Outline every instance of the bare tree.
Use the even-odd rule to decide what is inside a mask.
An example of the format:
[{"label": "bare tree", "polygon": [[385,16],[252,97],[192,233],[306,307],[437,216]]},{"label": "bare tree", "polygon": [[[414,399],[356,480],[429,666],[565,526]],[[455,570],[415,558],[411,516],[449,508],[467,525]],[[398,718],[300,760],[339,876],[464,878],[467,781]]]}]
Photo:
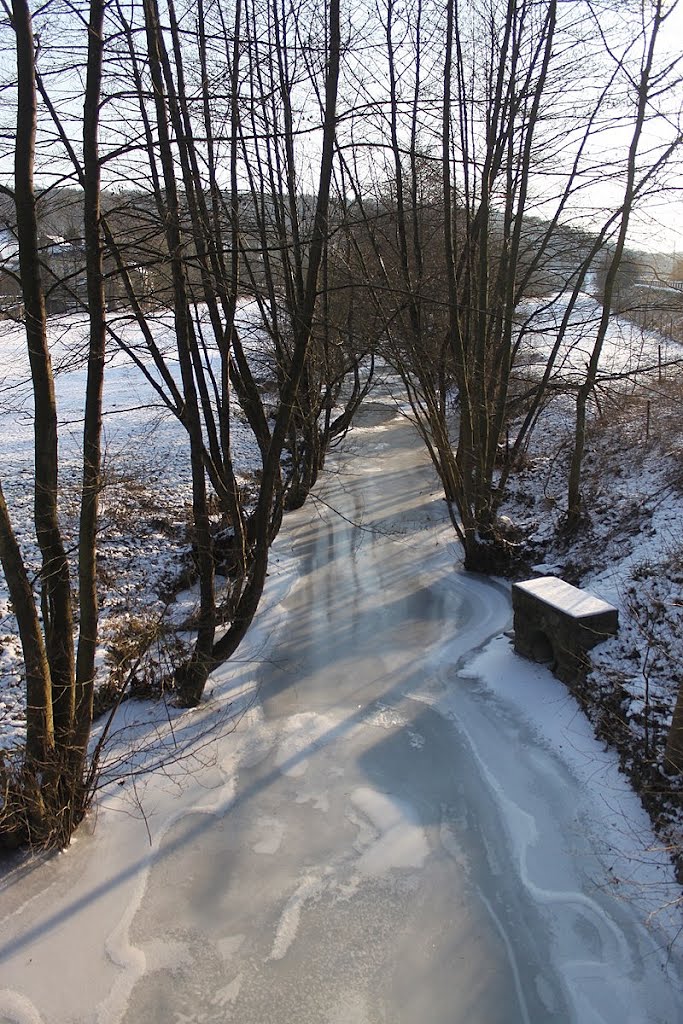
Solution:
[{"label": "bare tree", "polygon": [[97,633],[97,598],[95,578],[97,501],[100,484],[101,391],[104,362],[104,314],[99,215],[99,171],[97,147],[104,5],[103,0],[91,0],[86,24],[88,57],[83,121],[83,176],[86,230],[90,248],[87,275],[92,312],[85,417],[81,526],[78,550],[80,617],[78,663],[75,656],[71,568],[59,522],[57,408],[47,332],[47,321],[39,246],[34,175],[37,122],[37,47],[28,0],[13,0],[10,22],[16,42],[17,83],[14,200],[27,345],[34,401],[35,500],[34,523],[42,561],[39,583],[39,618],[26,564],[17,543],[4,497],[0,501],[0,553],[22,640],[27,680],[27,737],[25,758],[21,771],[4,781],[10,795],[4,800],[2,831],[13,839],[64,844],[84,812],[87,746],[91,722],[95,648]]},{"label": "bare tree", "polygon": [[[178,387],[148,325],[146,309],[138,297],[114,229],[106,233],[151,359],[147,361],[130,352],[169,409],[180,419],[188,433],[192,464],[193,514],[200,592],[197,644],[189,661],[176,675],[181,701],[191,705],[199,700],[208,672],[237,649],[256,611],[266,576],[269,547],[280,525],[288,490],[310,488],[322,460],[322,449],[332,430],[327,417],[324,436],[318,430],[325,397],[355,365],[338,361],[325,391],[313,356],[320,328],[321,276],[327,246],[341,46],[338,2],[311,5],[311,16],[319,19],[323,46],[302,45],[297,35],[298,10],[288,5],[199,5],[191,29],[171,1],[163,9],[153,0],[146,0],[141,11],[117,9],[125,47],[120,56],[121,75],[131,83],[142,143],[137,152],[147,168],[159,225],[164,225],[163,260],[172,272],[171,298],[182,381]],[[265,343],[270,346],[276,385],[274,408],[267,406],[243,340],[238,313],[239,298],[251,293]],[[254,505],[247,510],[231,445],[236,398],[256,440],[261,458]],[[319,171],[308,180],[308,193],[298,184],[304,152],[294,121],[292,94],[302,89],[320,112]],[[224,526],[221,543],[231,546],[229,593],[218,610],[214,573],[216,529],[209,516],[209,486],[218,499]],[[283,453],[288,442],[295,454],[292,474],[283,476]],[[146,54],[139,53],[139,24],[145,27]],[[300,455],[312,452],[302,477]],[[209,66],[215,69],[216,85],[210,84]],[[225,632],[214,639],[218,619]],[[306,429],[307,443],[297,444]]]},{"label": "bare tree", "polygon": [[663,88],[671,87],[672,66],[658,67],[657,56],[660,38],[675,6],[667,8],[658,0],[643,9],[640,33],[628,47],[640,47],[637,69],[631,70],[630,54],[615,58],[620,72],[627,75],[636,97],[624,177],[623,194],[618,207],[616,221],[618,228],[615,244],[610,252],[602,292],[602,310],[584,380],[578,390],[576,404],[575,435],[568,482],[567,526],[575,531],[581,519],[581,469],[585,444],[587,405],[597,380],[602,350],[609,327],[617,279],[624,258],[631,216],[639,197],[647,191],[648,185],[679,147],[682,140],[679,133],[653,157],[650,142],[644,142],[648,152],[644,167],[642,158],[643,140],[651,108]]},{"label": "bare tree", "polygon": [[[658,102],[677,82],[677,63],[657,54],[659,15],[646,16],[637,39],[621,37],[617,26],[595,16],[590,4],[563,9],[552,0],[517,0],[491,5],[448,3],[443,15],[420,3],[407,15],[390,0],[383,4],[374,38],[380,75],[386,71],[387,89],[375,103],[375,118],[364,109],[366,148],[390,156],[383,188],[372,195],[355,152],[345,162],[362,228],[354,231],[357,254],[383,326],[388,355],[404,377],[416,422],[442,480],[469,568],[490,569],[504,564],[509,546],[497,516],[509,474],[536,421],[589,273],[608,241],[616,240],[612,249],[615,273],[621,260],[631,201],[641,200],[677,147],[677,134],[640,157],[630,186],[627,169],[647,119],[661,119]],[[529,393],[521,424],[506,441],[511,408],[520,400],[510,392],[525,337],[537,328],[531,318],[520,324],[519,305],[535,286],[546,261],[553,264],[564,308],[544,366]],[[591,239],[569,258],[559,256],[571,222],[582,225],[582,197],[587,187],[598,189],[603,179],[624,180],[631,199],[615,198],[590,217]],[[611,154],[596,159],[596,145],[608,130],[619,140]],[[579,393],[579,405],[593,391],[595,366],[590,366]],[[638,65],[636,50],[641,42],[653,63]],[[573,83],[590,68],[590,85]],[[629,156],[622,141],[628,130],[633,143]],[[577,446],[571,493],[576,495]],[[610,314],[607,294],[602,334]]]}]

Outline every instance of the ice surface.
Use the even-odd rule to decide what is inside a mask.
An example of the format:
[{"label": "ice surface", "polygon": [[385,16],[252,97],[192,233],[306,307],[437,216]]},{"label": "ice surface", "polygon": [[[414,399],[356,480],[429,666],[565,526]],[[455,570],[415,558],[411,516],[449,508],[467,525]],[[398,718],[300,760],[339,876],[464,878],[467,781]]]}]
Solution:
[{"label": "ice surface", "polygon": [[286,828],[284,823],[275,818],[265,816],[259,818],[256,825],[265,832],[264,838],[254,844],[253,849],[255,853],[272,856],[279,850]]},{"label": "ice surface", "polygon": [[[274,547],[265,601],[238,659],[212,676],[209,700],[193,714],[132,704],[121,711],[116,743],[107,753],[111,786],[101,795],[97,825],[60,858],[7,874],[1,895],[0,1020],[3,1024],[292,1024],[591,1024],[673,1024],[681,1015],[681,963],[666,943],[680,925],[680,910],[648,918],[678,889],[635,798],[563,685],[539,667],[516,658],[503,634],[511,619],[508,589],[458,572],[451,530],[444,523],[429,467],[409,426],[389,413],[381,422],[381,451],[373,451],[374,428],[356,432],[365,460],[341,459],[321,478],[323,504],[312,504],[288,517]],[[145,775],[145,766],[159,764],[158,742],[165,737],[163,766]],[[127,774],[121,760],[126,753],[139,774]],[[223,710],[231,700],[236,731]]]},{"label": "ice surface", "polygon": [[421,868],[429,853],[429,847],[415,811],[406,803],[396,798],[367,787],[360,787],[351,792],[351,801],[355,808],[368,818],[378,834],[363,852],[358,862],[358,870],[363,874],[381,876],[396,868]]}]

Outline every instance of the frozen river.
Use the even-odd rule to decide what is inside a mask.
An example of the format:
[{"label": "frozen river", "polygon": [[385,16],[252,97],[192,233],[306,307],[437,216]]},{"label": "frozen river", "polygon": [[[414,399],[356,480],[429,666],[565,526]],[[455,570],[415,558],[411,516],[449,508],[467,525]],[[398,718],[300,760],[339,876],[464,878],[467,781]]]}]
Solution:
[{"label": "frozen river", "polygon": [[[127,778],[103,796],[100,825],[57,859],[12,869],[4,880],[0,934],[0,1024],[223,1024],[593,1024],[675,1024],[683,1018],[677,956],[668,959],[661,934],[646,929],[638,902],[622,898],[608,861],[604,814],[584,772],[576,771],[577,749],[567,757],[522,710],[472,675],[474,653],[510,625],[509,599],[504,587],[456,572],[457,547],[449,541],[433,479],[411,427],[389,406],[369,405],[346,453],[329,466],[316,500],[288,518],[274,549],[270,599],[238,663],[218,673],[214,695],[258,693],[234,732],[218,737],[206,731],[212,708],[175,720],[176,741],[194,756],[192,776],[187,758],[153,777]],[[541,670],[518,662],[503,639],[488,669],[501,675],[535,674],[560,708],[568,702],[564,688]],[[162,726],[158,718],[130,732],[129,743]],[[597,759],[592,769],[597,781],[605,766]]]}]

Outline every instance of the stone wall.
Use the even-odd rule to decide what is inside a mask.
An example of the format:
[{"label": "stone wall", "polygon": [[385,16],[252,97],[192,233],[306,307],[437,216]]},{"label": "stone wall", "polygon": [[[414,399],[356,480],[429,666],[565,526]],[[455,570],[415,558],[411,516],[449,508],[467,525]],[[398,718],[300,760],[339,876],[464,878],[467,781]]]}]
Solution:
[{"label": "stone wall", "polygon": [[515,650],[521,655],[537,662],[547,664],[558,678],[572,686],[583,677],[589,664],[588,651],[618,631],[618,610],[607,603],[554,577],[544,577],[512,585],[512,597],[514,620]]}]

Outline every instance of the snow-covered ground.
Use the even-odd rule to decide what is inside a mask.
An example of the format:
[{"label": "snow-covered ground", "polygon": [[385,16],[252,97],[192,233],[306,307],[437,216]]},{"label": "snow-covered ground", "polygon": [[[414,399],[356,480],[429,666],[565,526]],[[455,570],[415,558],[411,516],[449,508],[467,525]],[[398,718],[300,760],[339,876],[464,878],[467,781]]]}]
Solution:
[{"label": "snow-covered ground", "polygon": [[[397,394],[391,403],[369,405],[343,456],[329,463],[316,497],[286,521],[274,549],[264,603],[239,657],[212,676],[206,700],[194,713],[136,700],[119,708],[105,752],[100,793],[91,821],[60,856],[10,862],[1,883],[0,1018],[1,1024],[277,1022],[485,1024],[525,1022],[667,1022],[679,1020],[683,980],[677,942],[682,923],[678,886],[667,853],[619,768],[619,755],[598,740],[572,695],[544,669],[517,658],[505,633],[510,623],[508,586],[467,577],[419,442],[396,411]],[[580,581],[620,606],[621,635],[595,651],[596,668],[588,683],[601,696],[618,675],[619,705],[635,743],[643,740],[644,689],[658,702],[647,722],[661,737],[683,654],[681,629],[679,437],[675,430],[676,379],[672,368],[658,381],[647,434],[643,391],[604,404],[587,452],[586,494],[591,523],[579,542],[563,547],[551,538],[562,510],[570,403],[560,397],[548,407],[505,511],[533,534],[542,568]],[[114,501],[105,496],[105,555],[112,558],[122,615],[159,597],[141,568],[162,546],[161,577],[184,552],[176,531],[188,487],[184,456],[173,452],[175,424],[161,420],[117,356],[122,385],[108,397],[112,481],[124,482]],[[179,493],[156,536],[151,526],[132,553],[130,522],[116,519],[127,490],[139,504],[150,500],[125,458],[135,450],[150,474],[170,457]],[[19,509],[27,474],[26,429],[14,412],[2,419],[18,472],[7,489]],[[627,348],[657,362],[659,339],[633,337]],[[619,364],[626,325],[621,323],[605,349],[612,366]],[[4,357],[6,397],[18,407],[16,379]],[[140,423],[138,447],[125,438]],[[139,569],[141,587],[125,587]],[[9,719],[21,706],[8,698]]]},{"label": "snow-covered ground", "polygon": [[[663,752],[683,665],[683,434],[679,405],[683,391],[683,347],[654,332],[646,332],[624,320],[614,320],[609,330],[601,364],[601,379],[591,411],[584,463],[583,490],[586,519],[576,538],[563,537],[561,526],[565,512],[568,461],[572,445],[573,401],[561,388],[543,412],[511,486],[503,512],[527,534],[533,568],[590,588],[619,609],[620,634],[592,653],[593,669],[583,690],[584,703],[599,735],[619,748],[622,763],[661,829],[658,839],[680,858],[683,853],[682,781],[662,773]],[[579,305],[575,330],[560,357],[560,384],[575,377],[589,357],[589,339],[599,316],[599,306],[586,296]],[[562,316],[562,307],[554,309],[554,320]]]},{"label": "snow-covered ground", "polygon": [[17,863],[3,878],[0,953],[0,1020],[5,1024],[150,1024],[303,1023],[317,1024],[547,1024],[671,1024],[679,1017],[683,977],[678,950],[669,948],[682,922],[678,908],[662,909],[676,888],[669,860],[657,847],[639,803],[565,687],[542,668],[517,658],[504,632],[511,620],[507,586],[463,574],[438,488],[413,430],[393,408],[372,403],[342,456],[329,463],[313,500],[287,519],[274,547],[265,600],[239,657],[213,675],[205,703],[191,713],[133,701],[120,709],[106,752],[100,797],[92,821],[63,855]]},{"label": "snow-covered ground", "polygon": [[[101,651],[99,661],[100,680],[105,681],[135,637],[162,634],[162,644],[151,649],[145,665],[150,673],[168,671],[164,647],[171,642],[162,629],[168,613],[168,600],[187,567],[190,544],[188,528],[191,493],[188,445],[182,426],[124,352],[110,338],[103,401],[104,488],[102,493],[98,557],[101,593]],[[0,453],[0,475],[16,533],[30,569],[36,573],[40,561],[31,521],[33,502],[33,409],[24,332],[9,321],[0,322],[0,430],[4,439]],[[87,345],[87,325],[78,313],[49,318],[49,337],[55,377],[59,422],[60,486],[61,518],[67,550],[77,538],[86,365],[82,359]],[[0,748],[22,742],[24,723],[24,687],[18,634],[3,576],[0,571]],[[238,473],[246,477],[260,461],[254,437],[238,411],[233,422],[231,444]],[[168,312],[149,319],[154,337],[178,383],[180,374],[174,350],[173,317]],[[111,324],[126,343],[145,356],[139,328],[127,318]],[[244,326],[251,330],[249,303],[242,304]],[[248,331],[244,343],[254,351],[255,344]]]}]

